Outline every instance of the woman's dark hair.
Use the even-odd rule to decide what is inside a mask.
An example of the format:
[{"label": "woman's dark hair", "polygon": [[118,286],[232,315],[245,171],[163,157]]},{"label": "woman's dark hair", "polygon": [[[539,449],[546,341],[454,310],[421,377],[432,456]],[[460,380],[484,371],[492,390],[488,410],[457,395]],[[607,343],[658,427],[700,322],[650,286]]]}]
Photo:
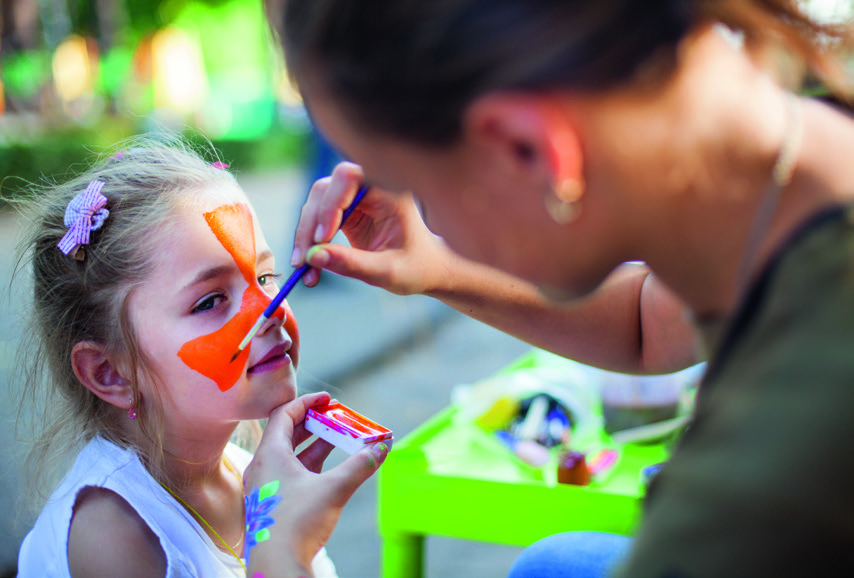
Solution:
[{"label": "woman's dark hair", "polygon": [[662,79],[675,65],[679,42],[696,23],[719,22],[742,34],[748,50],[773,44],[786,46],[823,84],[839,91],[845,76],[834,48],[849,48],[848,27],[819,24],[802,13],[796,0],[491,0],[267,0],[270,19],[283,44],[289,71],[295,80],[310,76],[336,97],[359,128],[428,146],[448,144],[458,138],[463,110],[477,97],[493,90],[607,89],[644,78]]}]

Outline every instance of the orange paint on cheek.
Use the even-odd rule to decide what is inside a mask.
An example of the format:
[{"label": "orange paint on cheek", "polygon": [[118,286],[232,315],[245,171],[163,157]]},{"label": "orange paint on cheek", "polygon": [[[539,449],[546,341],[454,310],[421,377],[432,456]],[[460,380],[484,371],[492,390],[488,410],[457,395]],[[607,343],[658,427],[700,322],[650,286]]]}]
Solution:
[{"label": "orange paint on cheek", "polygon": [[[232,387],[241,377],[251,349],[251,344],[231,363],[231,354],[267,306],[272,301],[259,284],[255,275],[256,252],[252,216],[247,206],[239,203],[219,207],[213,211],[204,214],[205,219],[218,240],[234,259],[243,277],[249,285],[242,297],[239,312],[217,331],[187,342],[179,350],[178,355],[187,366],[216,382],[222,392]],[[275,317],[281,319],[287,314],[285,326],[295,345],[298,345],[298,332],[296,322],[290,309],[285,305],[277,310]]]}]

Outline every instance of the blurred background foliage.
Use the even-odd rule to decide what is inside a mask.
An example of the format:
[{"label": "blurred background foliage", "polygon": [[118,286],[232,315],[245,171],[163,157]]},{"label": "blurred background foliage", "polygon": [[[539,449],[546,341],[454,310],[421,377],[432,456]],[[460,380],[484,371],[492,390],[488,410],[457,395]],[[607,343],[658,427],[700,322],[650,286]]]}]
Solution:
[{"label": "blurred background foliage", "polygon": [[[291,84],[264,18],[263,0],[0,0],[0,208],[4,198],[19,193],[42,176],[60,178],[126,137],[160,130],[184,132],[192,139],[209,139],[221,153],[222,159],[238,172],[292,164],[307,168],[311,179],[327,174],[337,156],[318,139]],[[802,0],[802,4],[822,19],[850,20],[852,0]]]},{"label": "blurred background foliage", "polygon": [[284,66],[264,19],[262,0],[0,0],[0,195],[9,197],[43,176],[60,178],[78,163],[88,162],[125,137],[155,131],[179,131],[194,139],[209,139],[234,170],[251,170],[291,163],[303,163],[316,142],[298,97],[289,83]]}]

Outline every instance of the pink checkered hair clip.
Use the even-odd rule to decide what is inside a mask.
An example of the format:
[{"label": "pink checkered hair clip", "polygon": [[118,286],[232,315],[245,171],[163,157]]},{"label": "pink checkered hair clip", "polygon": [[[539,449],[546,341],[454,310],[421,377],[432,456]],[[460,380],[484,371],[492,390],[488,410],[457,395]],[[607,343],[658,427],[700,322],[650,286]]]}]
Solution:
[{"label": "pink checkered hair clip", "polygon": [[100,229],[111,212],[106,208],[107,198],[100,193],[105,183],[99,180],[94,180],[89,183],[85,191],[78,193],[70,202],[65,212],[64,223],[68,230],[57,246],[65,255],[71,255],[77,260],[84,260],[85,256],[84,246],[89,244],[91,232]]},{"label": "pink checkered hair clip", "polygon": [[231,166],[221,161],[216,161],[209,165],[213,168],[221,170],[226,170]]}]

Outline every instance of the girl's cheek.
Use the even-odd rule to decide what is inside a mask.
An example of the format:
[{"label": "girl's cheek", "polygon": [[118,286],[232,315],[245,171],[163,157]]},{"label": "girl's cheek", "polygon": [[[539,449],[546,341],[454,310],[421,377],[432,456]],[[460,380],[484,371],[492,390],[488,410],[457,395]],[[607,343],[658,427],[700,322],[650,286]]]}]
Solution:
[{"label": "girl's cheek", "polygon": [[284,311],[285,317],[284,329],[288,334],[293,342],[293,346],[290,354],[295,368],[297,367],[298,363],[299,347],[300,341],[297,321],[286,299],[282,303],[281,307]]},{"label": "girl's cheek", "polygon": [[[185,343],[177,354],[187,366],[216,382],[222,392],[232,387],[242,376],[251,348],[251,343],[232,363],[231,356],[237,349],[239,344],[271,300],[259,285],[255,276],[256,248],[252,216],[248,206],[241,202],[228,205],[223,205],[203,215],[213,234],[234,260],[248,287],[243,293],[239,312],[217,331]],[[280,317],[285,311],[277,311]]]},{"label": "girl's cheek", "polygon": [[[241,378],[252,347],[251,343],[232,363],[231,355],[262,313],[270,301],[258,286],[249,286],[244,293],[240,309],[225,325],[215,332],[194,339],[184,344],[177,354],[187,366],[216,382],[221,391],[227,391]],[[279,311],[278,315],[280,319],[283,312]]]}]

